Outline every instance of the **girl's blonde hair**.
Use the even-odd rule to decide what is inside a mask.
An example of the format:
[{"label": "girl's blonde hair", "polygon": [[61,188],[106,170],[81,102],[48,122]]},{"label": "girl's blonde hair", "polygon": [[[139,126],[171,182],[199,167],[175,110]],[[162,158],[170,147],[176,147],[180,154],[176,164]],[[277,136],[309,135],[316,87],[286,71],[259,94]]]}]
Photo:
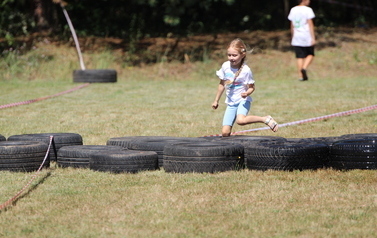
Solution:
[{"label": "girl's blonde hair", "polygon": [[229,44],[227,48],[227,49],[232,48],[238,51],[243,57],[241,61],[241,63],[240,67],[236,73],[235,76],[234,80],[231,83],[238,77],[242,69],[245,62],[246,57],[247,53],[247,47],[245,43],[239,38],[235,38],[237,39],[232,40]]},{"label": "girl's blonde hair", "polygon": [[237,39],[232,40],[229,44],[227,49],[232,48],[236,50],[242,55],[244,56],[243,59],[244,60],[246,58],[247,48],[246,44],[239,38],[235,38]]}]

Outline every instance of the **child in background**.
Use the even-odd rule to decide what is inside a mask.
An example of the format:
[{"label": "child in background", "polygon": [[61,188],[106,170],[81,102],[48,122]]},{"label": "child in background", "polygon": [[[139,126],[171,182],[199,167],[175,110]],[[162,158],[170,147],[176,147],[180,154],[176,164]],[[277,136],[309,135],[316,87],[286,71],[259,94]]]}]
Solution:
[{"label": "child in background", "polygon": [[311,0],[298,0],[299,5],[292,8],[290,11],[288,18],[291,22],[291,31],[292,37],[291,44],[294,48],[297,61],[298,72],[300,81],[304,81],[308,80],[307,71],[308,66],[310,65],[314,58],[314,47],[315,43],[314,24],[312,19],[316,16],[313,11],[309,6]]},{"label": "child in background", "polygon": [[226,90],[226,97],[225,102],[227,105],[223,120],[222,135],[224,137],[230,136],[232,128],[235,122],[239,125],[247,125],[253,123],[264,123],[270,127],[272,131],[276,132],[278,129],[278,125],[274,119],[270,116],[263,116],[265,117],[251,115],[247,116],[251,106],[252,98],[249,96],[254,92],[255,88],[253,76],[250,68],[245,63],[247,49],[245,44],[241,39],[237,38],[230,43],[227,50],[228,61],[224,62],[220,70],[216,71],[216,75],[220,78],[220,81],[215,99],[212,105],[213,110],[218,108],[218,103],[224,91]]}]

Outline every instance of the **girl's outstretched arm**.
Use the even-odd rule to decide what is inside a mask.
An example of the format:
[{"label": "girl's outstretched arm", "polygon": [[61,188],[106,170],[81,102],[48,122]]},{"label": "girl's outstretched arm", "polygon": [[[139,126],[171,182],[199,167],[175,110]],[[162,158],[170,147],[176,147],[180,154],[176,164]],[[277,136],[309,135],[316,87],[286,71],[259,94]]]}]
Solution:
[{"label": "girl's outstretched arm", "polygon": [[219,82],[217,93],[214,101],[212,104],[212,108],[214,109],[217,109],[218,107],[218,103],[225,89],[223,80],[220,80],[220,84]]}]

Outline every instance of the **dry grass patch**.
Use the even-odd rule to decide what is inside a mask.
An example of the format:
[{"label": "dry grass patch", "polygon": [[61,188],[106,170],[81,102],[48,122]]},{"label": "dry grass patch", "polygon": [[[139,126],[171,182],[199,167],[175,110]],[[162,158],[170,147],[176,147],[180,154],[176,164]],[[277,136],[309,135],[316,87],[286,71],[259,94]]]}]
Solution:
[{"label": "dry grass patch", "polygon": [[[272,236],[287,237],[296,236],[317,237],[336,236],[340,234],[345,237],[359,236],[364,237],[372,237],[376,230],[375,226],[377,207],[376,189],[374,185],[377,181],[377,177],[374,171],[357,171],[341,172],[330,170],[309,171],[288,173],[275,171],[261,172],[247,170],[214,174],[172,174],[159,171],[134,174],[112,174],[95,172],[81,169],[55,169],[48,178],[30,193],[20,200],[17,205],[2,213],[0,220],[3,224],[0,233],[9,237],[24,237],[38,233],[38,236],[45,237],[52,233],[57,237],[108,237],[228,237],[247,237],[254,236],[261,237]],[[25,177],[24,174],[13,174],[12,177]],[[2,179],[9,173],[3,172]],[[348,231],[344,232],[346,226]]]}]

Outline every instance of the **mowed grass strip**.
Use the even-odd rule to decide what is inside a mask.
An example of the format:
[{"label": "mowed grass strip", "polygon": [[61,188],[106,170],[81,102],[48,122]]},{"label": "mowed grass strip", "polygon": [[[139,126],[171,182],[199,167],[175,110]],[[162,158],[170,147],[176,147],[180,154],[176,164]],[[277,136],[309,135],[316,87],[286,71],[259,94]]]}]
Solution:
[{"label": "mowed grass strip", "polygon": [[[376,235],[377,211],[377,171],[342,171],[326,170],[293,172],[271,171],[264,172],[244,170],[211,174],[182,174],[166,173],[162,170],[128,174],[114,174],[97,172],[87,169],[57,168],[53,162],[51,169],[43,171],[27,192],[8,208],[0,212],[0,235],[6,237],[287,237],[372,237]],[[74,92],[35,103],[0,110],[0,133],[6,137],[17,134],[59,132],[74,132],[83,136],[84,144],[104,145],[109,138],[127,136],[187,136],[196,137],[220,133],[224,104],[216,111],[211,109],[218,81],[214,73],[227,58],[191,64],[163,63],[139,68],[119,65],[115,54],[102,53],[85,55],[90,68],[113,68],[118,70],[118,82],[113,84],[94,84]],[[249,56],[249,64],[255,76],[256,86],[251,114],[262,115],[272,115],[279,123],[283,123],[316,117],[377,104],[374,56],[377,52],[368,43],[360,42],[344,42],[340,48],[326,48],[319,51],[309,72],[309,82],[299,82],[296,78],[295,60],[292,52],[267,51]],[[33,67],[16,69],[2,69],[0,85],[0,105],[51,95],[78,86],[72,82],[72,71],[78,67],[74,54],[66,54],[64,60],[62,52],[69,52],[73,49],[52,48],[48,51],[53,57],[43,63],[37,62]],[[274,135],[291,138],[336,136],[353,133],[377,133],[376,110],[283,128],[276,133],[266,130],[246,134],[251,135]],[[0,203],[5,202],[23,187],[32,174],[26,173],[12,173],[4,171],[0,173]],[[234,131],[263,127],[263,123],[244,127],[235,126]]]},{"label": "mowed grass strip", "polygon": [[[16,202],[14,206],[1,213],[1,234],[8,237],[26,237],[30,236],[47,237],[52,234],[56,237],[216,237],[290,237],[295,236],[318,237],[373,237],[376,231],[377,193],[375,184],[377,180],[376,171],[354,171],[342,172],[331,170],[283,172],[275,171],[260,172],[246,170],[213,174],[173,174],[162,171],[146,172],[135,174],[113,174],[96,172],[88,170],[67,168],[54,170],[30,192]],[[1,180],[2,184],[22,185],[20,178],[26,178],[25,174],[2,172]],[[3,196],[11,196],[11,189],[7,188]]]}]

